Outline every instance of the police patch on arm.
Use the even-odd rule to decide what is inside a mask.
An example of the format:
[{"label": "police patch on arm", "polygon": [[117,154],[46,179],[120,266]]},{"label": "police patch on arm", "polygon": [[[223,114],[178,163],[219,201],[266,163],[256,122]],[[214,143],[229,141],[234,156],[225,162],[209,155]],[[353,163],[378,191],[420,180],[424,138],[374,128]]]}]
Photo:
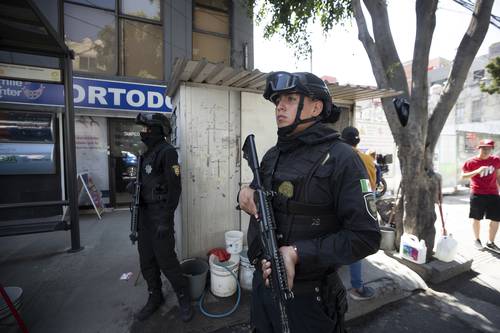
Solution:
[{"label": "police patch on arm", "polygon": [[375,220],[377,220],[377,212],[375,200],[375,195],[372,193],[367,193],[362,197],[364,197],[365,205],[367,211],[371,217]]},{"label": "police patch on arm", "polygon": [[178,165],[172,165],[172,168],[176,176],[180,176],[180,166]]}]

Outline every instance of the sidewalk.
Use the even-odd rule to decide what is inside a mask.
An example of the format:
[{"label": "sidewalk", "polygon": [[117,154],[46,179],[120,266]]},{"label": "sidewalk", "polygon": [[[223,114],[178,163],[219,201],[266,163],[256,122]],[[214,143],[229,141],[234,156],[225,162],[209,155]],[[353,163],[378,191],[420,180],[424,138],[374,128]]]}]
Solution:
[{"label": "sidewalk", "polygon": [[[0,242],[0,281],[6,286],[18,286],[24,289],[24,304],[21,315],[31,332],[156,332],[160,331],[181,332],[225,332],[226,328],[249,322],[249,292],[243,293],[240,305],[235,313],[225,319],[214,319],[203,316],[198,310],[190,323],[185,324],[177,318],[177,301],[169,284],[165,282],[164,293],[168,299],[160,310],[146,322],[135,322],[132,315],[144,305],[147,298],[145,282],[141,277],[135,287],[134,283],[139,273],[138,253],[128,240],[129,211],[116,211],[104,215],[100,222],[95,216],[81,215],[81,230],[83,251],[71,254],[66,252],[70,245],[70,233],[59,232],[2,238]],[[378,296],[368,301],[354,301],[349,298],[348,320],[367,313],[383,305],[408,296],[414,291],[427,288],[426,284],[416,273],[380,251],[364,260],[363,275],[365,282],[376,290]],[[209,294],[206,301],[206,308],[213,312],[223,312],[232,307],[236,296],[225,299],[217,299]],[[339,271],[346,287],[350,287],[349,270],[345,267]],[[0,326],[0,331],[15,332],[15,326]],[[120,280],[120,275],[129,272],[134,273],[129,280]]]}]

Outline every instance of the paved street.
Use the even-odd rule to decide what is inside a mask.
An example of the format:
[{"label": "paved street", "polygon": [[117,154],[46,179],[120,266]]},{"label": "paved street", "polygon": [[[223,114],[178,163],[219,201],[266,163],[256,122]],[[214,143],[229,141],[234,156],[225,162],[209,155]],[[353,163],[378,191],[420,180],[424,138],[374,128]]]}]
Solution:
[{"label": "paved street", "polygon": [[[469,195],[465,192],[455,195],[445,196],[444,200],[443,211],[447,228],[459,242],[460,252],[470,254],[474,259],[472,271],[461,275],[437,285],[430,284],[428,291],[416,291],[409,297],[391,304],[386,305],[362,317],[349,321],[347,326],[350,332],[363,333],[433,332],[446,333],[473,332],[500,332],[500,256],[486,250],[478,251],[472,245],[472,233],[468,213]],[[219,333],[239,333],[248,331],[248,325],[234,327],[217,331]],[[483,221],[481,232],[482,240],[486,241],[488,223]],[[440,217],[435,225],[439,233],[441,229]],[[497,243],[500,243],[500,236],[497,236]]]},{"label": "paved street", "polygon": [[[22,286],[25,294],[22,315],[31,332],[204,332],[228,333],[233,332],[248,332],[249,294],[245,293],[239,308],[231,317],[222,319],[206,318],[197,311],[192,323],[184,324],[177,317],[177,305],[168,282],[164,289],[168,302],[149,320],[142,323],[133,320],[133,313],[143,305],[146,299],[145,285],[142,279],[134,286],[138,271],[137,252],[128,239],[129,212],[119,211],[103,215],[103,220],[99,221],[93,216],[83,215],[81,219],[82,244],[86,247],[83,251],[73,254],[65,253],[69,246],[69,233],[60,232],[3,238],[0,242],[0,281],[6,285]],[[470,223],[467,218],[468,206],[468,194],[445,197],[444,211],[448,229],[459,241],[461,251],[474,256],[473,271],[459,276],[438,285],[430,285],[426,291],[414,291],[411,295],[349,322],[348,326],[352,332],[452,332],[498,332],[500,325],[500,257],[486,251],[478,251],[472,246]],[[235,297],[217,300],[208,296],[206,307],[213,312],[222,312],[231,307]],[[15,326],[1,323],[0,332],[16,332]],[[124,281],[120,280],[120,274],[132,271],[132,279]],[[483,227],[482,233],[486,236],[487,228]],[[372,258],[371,265],[377,264]],[[440,220],[436,225],[440,228]]]},{"label": "paved street", "polygon": [[[459,195],[445,196],[443,210],[447,229],[458,240],[461,252],[472,255],[474,259],[471,272],[466,273],[437,285],[429,285],[430,289],[425,292],[417,292],[412,296],[398,302],[383,307],[363,317],[349,322],[348,326],[352,332],[368,333],[387,332],[437,332],[443,333],[472,332],[500,332],[500,256],[486,250],[478,251],[471,245],[473,240],[470,222],[467,218],[468,214],[468,194],[463,193]],[[483,243],[487,240],[488,222],[482,221],[481,232]],[[439,232],[441,226],[441,222],[439,218],[435,226]],[[500,236],[497,235],[497,243],[500,243]]]}]

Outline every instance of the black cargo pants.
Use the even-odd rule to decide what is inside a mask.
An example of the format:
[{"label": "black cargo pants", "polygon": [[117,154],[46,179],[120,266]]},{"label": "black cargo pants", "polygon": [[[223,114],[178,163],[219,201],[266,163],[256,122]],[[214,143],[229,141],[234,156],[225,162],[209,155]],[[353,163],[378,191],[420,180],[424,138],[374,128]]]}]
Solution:
[{"label": "black cargo pants", "polygon": [[[293,289],[294,297],[290,302],[287,309],[290,329],[291,333],[344,332],[343,321],[343,316],[347,308],[345,290],[342,285],[335,285],[327,281],[310,281],[306,282],[297,282]],[[279,311],[272,298],[271,289],[265,286],[262,277],[262,272],[256,269],[252,283],[251,318],[251,324],[257,333],[277,333],[282,332],[280,324],[280,316]],[[338,301],[336,297],[340,297]]]},{"label": "black cargo pants", "polygon": [[159,239],[156,234],[158,223],[163,219],[167,219],[161,205],[149,205],[141,208],[139,215],[138,248],[140,260],[140,265],[142,274],[146,281],[150,292],[160,291],[162,286],[161,277],[161,271],[165,275],[170,282],[175,292],[179,292],[185,290],[188,286],[187,278],[182,274],[180,266],[175,250],[175,242],[173,221],[167,224],[169,228],[167,235],[163,238]]}]

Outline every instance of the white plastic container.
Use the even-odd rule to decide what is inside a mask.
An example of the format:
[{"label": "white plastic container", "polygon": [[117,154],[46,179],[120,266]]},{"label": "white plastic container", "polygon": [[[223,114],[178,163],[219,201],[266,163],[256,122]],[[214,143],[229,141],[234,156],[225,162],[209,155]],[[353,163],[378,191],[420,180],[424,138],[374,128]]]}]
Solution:
[{"label": "white plastic container", "polygon": [[236,292],[237,286],[238,271],[239,267],[240,257],[238,254],[232,254],[229,260],[224,262],[219,262],[218,257],[212,254],[209,258],[209,263],[211,275],[211,290],[214,295],[220,297],[228,297],[232,295]]},{"label": "white plastic container", "polygon": [[245,248],[240,254],[240,260],[241,258],[240,265],[240,287],[246,290],[251,290],[252,288],[252,281],[255,270],[248,257],[247,251]]},{"label": "white plastic container", "polygon": [[424,264],[426,261],[427,250],[424,239],[419,241],[417,237],[413,235],[404,233],[401,237],[400,250],[399,252],[401,257],[407,260],[414,262],[418,264]]},{"label": "white plastic container", "polygon": [[243,247],[243,232],[235,230],[233,230],[225,232],[226,251],[231,254],[238,254],[242,251]]},{"label": "white plastic container", "polygon": [[444,262],[449,262],[453,261],[457,253],[458,249],[458,242],[452,237],[452,233],[447,236],[441,236],[436,244],[436,251],[434,256],[438,259]]}]

